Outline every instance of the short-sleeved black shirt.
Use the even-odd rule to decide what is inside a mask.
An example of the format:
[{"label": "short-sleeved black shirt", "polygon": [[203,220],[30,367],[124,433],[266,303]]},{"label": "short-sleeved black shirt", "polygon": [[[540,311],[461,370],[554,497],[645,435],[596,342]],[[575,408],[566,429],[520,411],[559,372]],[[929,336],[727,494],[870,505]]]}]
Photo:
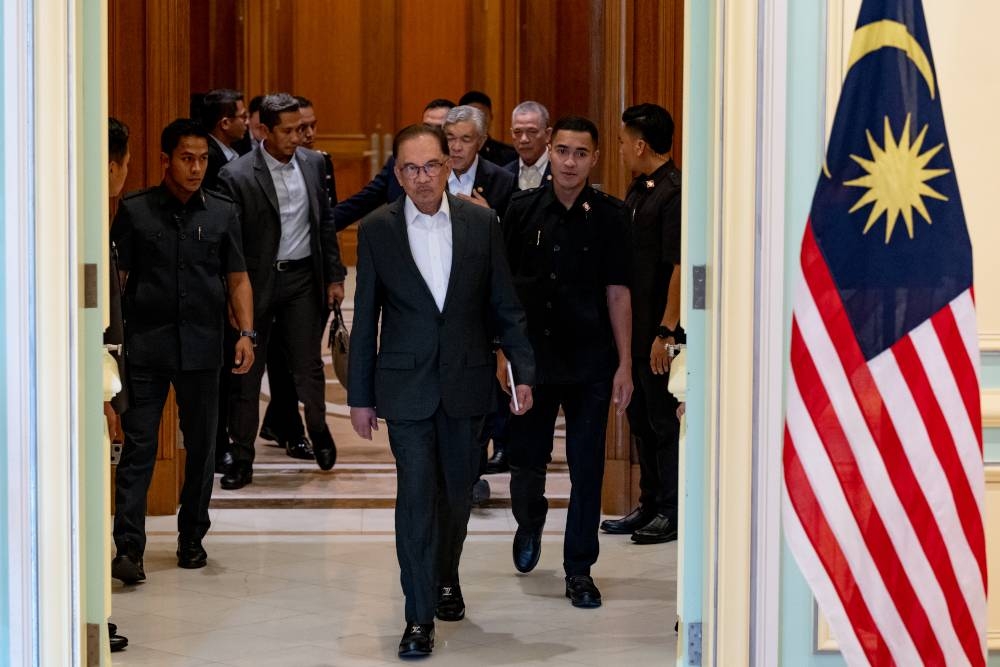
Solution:
[{"label": "short-sleeved black shirt", "polygon": [[626,235],[627,213],[622,201],[586,186],[569,210],[557,199],[551,182],[534,189],[515,193],[503,221],[508,258],[517,292],[527,314],[527,332],[535,352],[538,384],[561,384],[610,380],[619,362],[607,305],[607,285],[629,285],[629,245]]},{"label": "short-sleeved black shirt", "polygon": [[648,361],[651,346],[667,304],[669,282],[674,266],[681,263],[681,175],[671,159],[650,175],[639,175],[631,184],[626,197],[626,205],[631,213],[630,235],[632,240],[632,311],[633,315],[632,348],[633,357]]},{"label": "short-sleeved black shirt", "polygon": [[223,334],[226,316],[226,292],[223,279],[227,273],[245,271],[239,219],[235,204],[225,196],[209,191],[199,190],[184,205],[163,185],[129,194],[121,201],[111,229],[111,238],[117,249],[120,270],[128,272],[123,305],[126,359],[130,364],[177,370],[202,370],[220,366],[222,362]]}]

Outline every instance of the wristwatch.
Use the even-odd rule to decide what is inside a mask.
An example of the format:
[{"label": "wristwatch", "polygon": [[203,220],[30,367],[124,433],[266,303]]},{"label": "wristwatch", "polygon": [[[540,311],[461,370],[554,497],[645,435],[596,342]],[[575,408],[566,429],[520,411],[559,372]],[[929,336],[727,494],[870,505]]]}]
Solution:
[{"label": "wristwatch", "polygon": [[240,337],[246,337],[250,338],[252,343],[256,344],[257,334],[256,330],[250,329],[252,330],[241,330],[239,333]]},{"label": "wristwatch", "polygon": [[671,329],[661,324],[657,328],[657,338],[664,339],[671,337],[676,337],[676,333],[677,333],[675,329]]}]

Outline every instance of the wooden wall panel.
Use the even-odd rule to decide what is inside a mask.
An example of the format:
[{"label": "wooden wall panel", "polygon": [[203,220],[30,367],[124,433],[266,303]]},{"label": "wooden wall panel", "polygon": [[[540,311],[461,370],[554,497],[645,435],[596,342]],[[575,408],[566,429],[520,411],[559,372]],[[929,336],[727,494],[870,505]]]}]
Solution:
[{"label": "wooden wall panel", "polygon": [[517,67],[520,83],[520,100],[534,100],[543,104],[548,108],[554,120],[559,114],[555,92],[557,77],[557,37],[556,33],[558,10],[558,2],[538,2],[531,0],[520,0],[520,22],[518,36],[520,41],[519,60]]},{"label": "wooden wall panel", "polygon": [[399,60],[400,44],[397,38],[398,25],[396,0],[368,0],[362,3],[362,48],[363,68],[358,73],[363,77],[364,85],[358,96],[366,133],[395,133],[399,128],[416,121],[418,117],[404,117],[397,103],[399,74],[397,64]]},{"label": "wooden wall panel", "polygon": [[398,14],[398,31],[400,47],[398,62],[400,124],[406,124],[419,119],[427,102],[434,98],[447,97],[456,101],[468,89],[469,12],[479,8],[479,4],[466,0],[439,0],[434,3],[434,10],[429,12],[427,3],[419,0],[400,0]]},{"label": "wooden wall panel", "polygon": [[242,89],[242,49],[243,21],[242,0],[214,0],[210,2],[195,2],[191,3],[190,28],[190,56],[191,68],[190,87],[194,93],[204,93],[217,88],[227,88]]}]

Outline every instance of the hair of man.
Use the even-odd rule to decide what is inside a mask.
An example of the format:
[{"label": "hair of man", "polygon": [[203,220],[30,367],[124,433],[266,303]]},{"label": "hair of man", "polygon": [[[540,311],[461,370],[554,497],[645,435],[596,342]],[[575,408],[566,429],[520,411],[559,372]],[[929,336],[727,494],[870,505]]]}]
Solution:
[{"label": "hair of man", "polygon": [[125,123],[113,117],[109,117],[109,160],[118,164],[122,163],[128,151],[129,129]]},{"label": "hair of man", "polygon": [[598,145],[599,141],[599,136],[597,126],[589,119],[582,116],[573,115],[563,117],[556,121],[552,133],[552,141],[554,141],[557,134],[561,131],[584,132],[588,133],[592,138],[595,149]]},{"label": "hair of man", "polygon": [[424,111],[440,108],[446,108],[450,109],[457,106],[452,100],[445,98],[436,98],[427,103],[428,104],[424,107]]},{"label": "hair of man", "polygon": [[279,116],[283,113],[300,111],[300,104],[296,98],[287,93],[276,93],[265,96],[261,104],[259,122],[272,131],[281,121]]},{"label": "hair of man", "polygon": [[249,114],[259,113],[261,105],[264,99],[265,95],[257,95],[250,99],[247,109]]},{"label": "hair of man", "polygon": [[459,103],[460,106],[475,104],[480,104],[489,109],[492,110],[492,102],[490,97],[484,92],[476,90],[471,90],[467,92],[460,98]]},{"label": "hair of man", "polygon": [[540,103],[532,100],[528,100],[520,103],[515,107],[511,115],[512,121],[518,115],[531,113],[538,114],[541,120],[542,129],[549,127],[550,116],[546,107]]},{"label": "hair of man", "polygon": [[191,136],[202,138],[208,141],[209,134],[202,124],[196,121],[186,118],[180,118],[173,121],[164,128],[161,134],[161,142],[160,140],[161,151],[169,157],[177,147],[182,138]]},{"label": "hair of man", "polygon": [[487,132],[486,121],[484,114],[478,109],[472,106],[464,105],[453,107],[448,113],[445,120],[445,127],[462,122],[472,122],[481,137],[486,136]]},{"label": "hair of man", "polygon": [[244,99],[243,92],[231,89],[215,89],[207,93],[203,100],[201,110],[201,120],[206,129],[211,132],[219,122],[226,118],[235,116],[238,102]]},{"label": "hair of man", "polygon": [[448,140],[442,128],[438,126],[429,124],[418,123],[407,126],[398,132],[394,137],[392,153],[394,158],[397,158],[400,145],[406,141],[425,135],[432,136],[438,140],[442,153],[445,157],[449,156]]},{"label": "hair of man", "polygon": [[314,106],[311,100],[303,96],[295,95],[294,97],[298,103],[300,109],[303,108],[311,108]]},{"label": "hair of man", "polygon": [[622,115],[623,124],[647,143],[654,152],[661,155],[668,153],[671,149],[674,130],[674,122],[669,112],[661,106],[651,103],[644,103],[627,108]]}]

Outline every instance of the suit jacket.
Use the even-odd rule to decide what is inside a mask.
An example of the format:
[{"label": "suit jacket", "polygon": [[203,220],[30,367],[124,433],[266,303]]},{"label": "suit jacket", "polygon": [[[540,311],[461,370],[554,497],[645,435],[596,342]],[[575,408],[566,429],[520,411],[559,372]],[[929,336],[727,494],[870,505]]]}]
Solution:
[{"label": "suit jacket", "polygon": [[205,171],[205,175],[202,183],[202,187],[207,190],[218,190],[218,176],[219,172],[227,163],[226,157],[222,150],[213,138],[208,138],[208,163]]},{"label": "suit jacket", "polygon": [[516,149],[510,145],[488,136],[483,146],[479,151],[479,155],[489,161],[501,167],[507,164],[512,160],[517,158]]},{"label": "suit jacket", "polygon": [[[251,152],[225,165],[219,173],[219,190],[237,203],[242,227],[244,257],[253,290],[255,317],[268,309],[273,291],[275,268],[281,233],[281,223],[279,205],[272,178],[262,153],[263,147],[259,146]],[[326,308],[326,284],[344,281],[347,271],[341,262],[332,209],[325,186],[326,170],[324,159],[320,153],[300,147],[295,155],[304,178],[309,200],[309,217],[311,256],[317,294]]]},{"label": "suit jacket", "polygon": [[480,158],[477,166],[476,177],[473,184],[473,189],[483,196],[501,218],[506,212],[511,196],[517,189],[517,183],[516,178],[512,177],[509,172],[487,160]]},{"label": "suit jacket", "polygon": [[497,333],[502,337],[504,350],[513,364],[517,384],[534,384],[534,356],[526,334],[525,314],[516,296],[506,258],[500,225],[492,211],[447,195],[451,213],[453,258],[445,305],[440,311],[410,252],[402,198],[366,217],[359,226],[357,287],[350,348],[348,402],[353,407],[374,407],[380,418],[414,420],[429,418],[440,404],[452,418],[466,418],[488,414],[494,409],[495,361],[491,344]]},{"label": "suit jacket", "polygon": [[[520,191],[519,180],[520,157],[504,165],[504,169],[513,174],[514,178],[515,186],[516,191]],[[540,185],[544,185],[546,182],[551,180],[551,160],[546,163],[546,168],[543,173]]]},{"label": "suit jacket", "polygon": [[362,190],[335,206],[334,213],[337,229],[339,231],[360,220],[380,206],[394,201],[404,194],[403,188],[396,178],[394,170],[395,158],[390,156],[381,170]]}]

